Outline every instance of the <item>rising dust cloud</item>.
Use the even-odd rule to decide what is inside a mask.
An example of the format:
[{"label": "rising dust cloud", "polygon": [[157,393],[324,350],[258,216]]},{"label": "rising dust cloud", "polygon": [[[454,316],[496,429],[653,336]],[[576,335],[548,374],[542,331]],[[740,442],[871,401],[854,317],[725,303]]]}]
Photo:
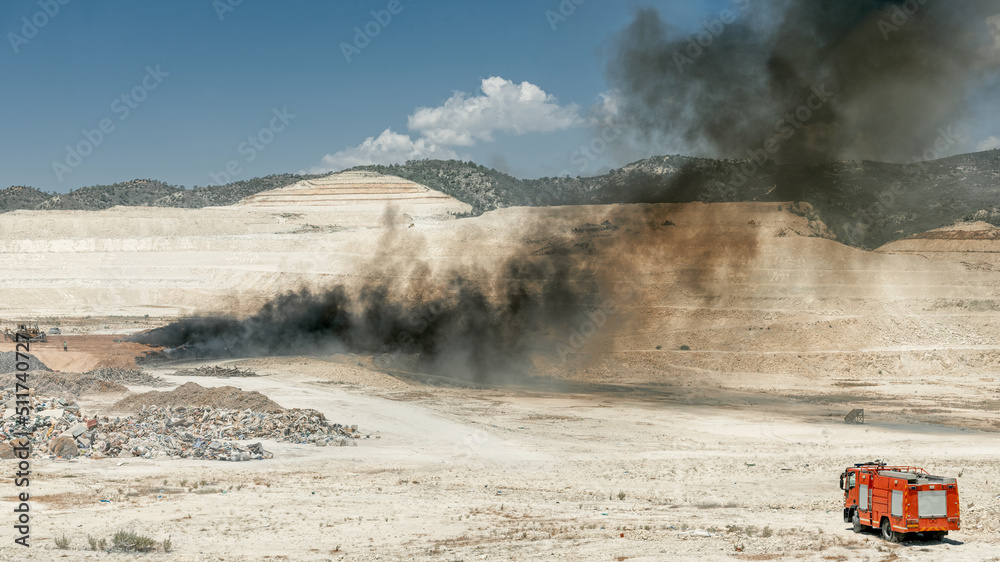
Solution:
[{"label": "rising dust cloud", "polygon": [[[337,286],[322,292],[302,290],[281,295],[248,318],[222,317],[191,317],[133,337],[135,341],[167,348],[149,359],[154,360],[343,353],[388,355],[388,368],[397,367],[479,383],[519,379],[531,373],[531,357],[552,354],[596,301],[600,293],[589,258],[574,254],[572,246],[556,243],[543,255],[531,255],[526,247],[489,272],[470,268],[436,278],[428,265],[416,257],[388,262],[389,246],[407,243],[394,225],[383,236],[373,268],[377,271],[360,287]],[[555,234],[538,232],[534,236],[552,240]],[[402,269],[410,275],[398,275]]]},{"label": "rising dust cloud", "polygon": [[[604,315],[600,340],[606,345],[617,326],[638,321],[629,312],[633,298],[656,263],[672,259],[675,248],[685,248],[698,266],[680,273],[675,282],[694,295],[709,295],[720,278],[738,278],[751,268],[759,247],[754,228],[720,234],[713,208],[703,212],[703,226],[675,227],[669,220],[672,211],[666,206],[612,206],[599,209],[581,207],[560,209],[556,218],[541,216],[530,224],[521,223],[512,254],[489,267],[466,267],[437,276],[430,265],[418,257],[399,257],[399,248],[413,256],[427,242],[419,235],[398,226],[391,216],[363,283],[356,287],[339,285],[322,292],[302,290],[281,295],[249,317],[192,317],[132,337],[136,341],[167,348],[150,356],[150,360],[354,353],[388,359],[376,365],[387,370],[443,376],[460,381],[490,384],[529,381],[536,360],[559,365],[582,349],[574,341],[597,316]],[[610,306],[619,314],[613,319],[607,318]]]}]

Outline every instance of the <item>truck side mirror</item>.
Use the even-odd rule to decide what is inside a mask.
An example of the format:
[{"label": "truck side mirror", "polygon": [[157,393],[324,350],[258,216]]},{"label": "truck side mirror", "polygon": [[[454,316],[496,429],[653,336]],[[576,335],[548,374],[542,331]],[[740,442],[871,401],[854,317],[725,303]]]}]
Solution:
[{"label": "truck side mirror", "polygon": [[844,490],[844,482],[845,474],[842,473],[840,476],[840,482],[839,486],[841,490]]}]

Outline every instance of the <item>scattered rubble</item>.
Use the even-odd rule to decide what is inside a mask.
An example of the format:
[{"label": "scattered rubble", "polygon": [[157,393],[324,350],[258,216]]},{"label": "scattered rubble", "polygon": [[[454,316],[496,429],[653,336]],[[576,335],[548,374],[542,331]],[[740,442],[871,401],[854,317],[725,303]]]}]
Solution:
[{"label": "scattered rubble", "polygon": [[150,374],[138,369],[129,369],[104,367],[95,369],[89,371],[84,375],[92,375],[100,380],[122,384],[126,384],[138,386],[159,387],[170,386],[170,383],[160,377]]},{"label": "scattered rubble", "polygon": [[0,407],[4,419],[0,427],[0,458],[13,458],[15,430],[27,430],[30,435],[32,457],[46,456],[72,458],[80,456],[96,459],[115,457],[169,458],[189,458],[211,460],[243,461],[273,458],[273,454],[263,449],[262,443],[240,443],[236,440],[266,439],[321,446],[337,446],[354,445],[361,436],[356,427],[329,423],[321,413],[314,410],[293,409],[276,412],[256,411],[252,409],[221,409],[213,407],[169,406],[144,406],[135,414],[125,417],[90,419],[82,416],[78,404],[62,398],[32,396],[32,415],[27,417],[15,415],[12,391],[5,389]]},{"label": "scattered rubble", "polygon": [[134,411],[146,406],[204,406],[225,409],[249,409],[259,412],[281,412],[283,408],[261,393],[254,391],[244,391],[232,386],[206,388],[191,381],[170,391],[152,391],[127,397],[115,404],[113,408],[128,411]]},{"label": "scattered rubble", "polygon": [[256,372],[249,370],[244,370],[237,368],[231,368],[219,366],[204,366],[193,369],[184,369],[176,371],[173,376],[204,376],[225,378],[236,377],[254,377],[258,376]]},{"label": "scattered rubble", "polygon": [[[107,392],[128,392],[127,388],[120,384],[103,380],[89,373],[84,374],[74,373],[60,373],[39,371],[30,373],[29,380],[29,387],[40,394],[53,396],[65,399],[74,399],[85,394]],[[14,387],[17,381],[14,373],[0,375],[0,386],[10,389]]]},{"label": "scattered rubble", "polygon": [[[19,360],[17,351],[11,351],[7,352],[0,352],[0,374],[13,373],[18,372],[17,365]],[[50,371],[52,370],[30,353],[25,355],[27,355],[28,371]],[[22,353],[22,359],[25,354]]]},{"label": "scattered rubble", "polygon": [[210,407],[154,407],[144,408],[129,418],[101,419],[102,436],[95,446],[109,456],[121,456],[122,452],[146,458],[162,456],[226,460],[246,460],[271,457],[258,445],[241,445],[228,440],[270,439],[300,444],[331,445],[343,446],[355,444],[353,440],[361,437],[356,427],[328,423],[322,413],[312,410],[291,409],[280,413],[258,412],[249,409],[243,410],[218,409]]},{"label": "scattered rubble", "polygon": [[[49,395],[67,399],[74,399],[86,394],[109,392],[128,393],[128,389],[124,384],[143,386],[162,387],[170,384],[163,379],[138,370],[114,368],[101,368],[82,373],[72,373],[36,371],[31,373],[29,386],[42,395]],[[16,373],[0,374],[0,387],[13,388],[16,381]]]},{"label": "scattered rubble", "polygon": [[[170,385],[164,379],[135,369],[109,368],[99,368],[83,373],[66,373],[53,371],[34,357],[29,354],[29,359],[30,387],[41,394],[54,396],[66,399],[73,399],[88,393],[113,392],[127,392],[126,384],[141,386],[161,387]],[[0,353],[0,388],[12,388],[16,381],[17,368],[15,352]]]},{"label": "scattered rubble", "polygon": [[79,435],[85,435],[87,425],[81,415],[79,406],[72,400],[59,397],[39,397],[33,387],[29,391],[32,415],[28,416],[16,415],[14,390],[12,385],[4,390],[0,402],[0,412],[2,419],[0,426],[0,456],[7,451],[5,445],[13,447],[11,442],[17,431],[28,431],[33,456],[40,456],[40,450],[45,445],[50,451],[76,455],[64,440],[57,442],[57,438],[67,434],[75,443],[72,432],[66,433],[72,428],[79,432],[78,426],[83,422],[84,431]]}]

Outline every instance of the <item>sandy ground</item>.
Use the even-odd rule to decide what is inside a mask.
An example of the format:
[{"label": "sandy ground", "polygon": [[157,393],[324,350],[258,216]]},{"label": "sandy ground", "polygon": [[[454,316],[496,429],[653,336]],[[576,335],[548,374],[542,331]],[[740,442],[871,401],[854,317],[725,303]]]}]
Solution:
[{"label": "sandy ground", "polygon": [[[208,209],[115,209],[104,211],[0,214],[0,315],[5,326],[26,318],[66,333],[33,349],[52,369],[85,370],[104,364],[127,366],[146,347],[114,341],[189,313],[247,312],[284,290],[391,278],[403,284],[440,280],[454,268],[486,272],[512,255],[539,261],[565,252],[594,267],[615,312],[595,331],[582,326],[555,339],[571,352],[537,348],[533,386],[439,387],[378,371],[372,357],[270,358],[223,361],[266,375],[245,380],[171,376],[180,364],[152,371],[172,381],[258,389],[283,406],[316,408],[336,423],[357,424],[366,436],[355,447],[329,448],[268,443],[274,460],[244,463],[119,459],[35,462],[33,560],[125,558],[86,550],[87,536],[106,537],[123,526],[173,543],[174,552],[148,558],[179,560],[928,560],[1000,560],[1000,237],[983,223],[936,231],[868,252],[840,245],[804,206],[766,203],[507,209],[461,220],[366,202],[363,208],[311,208],[296,199],[296,210],[248,206]],[[874,535],[855,535],[842,520],[838,476],[845,466],[878,458],[960,478],[964,528],[941,542],[886,543]],[[84,412],[111,416],[115,395],[83,397]],[[846,425],[842,417],[853,408],[866,409],[866,425]],[[23,559],[26,552],[0,542],[0,559]],[[66,533],[72,548],[58,552],[52,539]]]},{"label": "sandy ground", "polygon": [[[49,336],[46,342],[29,343],[29,351],[53,371],[85,372],[100,367],[136,368],[135,358],[158,348],[122,341],[123,336],[107,335],[63,335]],[[0,341],[0,353],[16,349],[14,343],[9,341]]]},{"label": "sandy ground", "polygon": [[[235,386],[264,392],[283,406],[317,408],[332,420],[358,424],[367,436],[354,447],[325,448],[269,443],[275,460],[245,463],[126,459],[36,462],[33,559],[96,559],[110,556],[86,551],[86,535],[103,536],[128,525],[159,540],[170,536],[175,552],[150,558],[182,560],[449,560],[734,560],[994,560],[1000,546],[1000,445],[995,434],[912,423],[870,423],[853,427],[815,410],[810,401],[786,392],[761,394],[698,393],[718,405],[695,405],[672,389],[608,392],[553,392],[534,389],[444,389],[410,385],[351,364],[350,358],[254,360],[232,364],[260,369],[269,376],[241,380],[168,376],[172,382]],[[887,543],[873,535],[855,535],[841,519],[837,475],[846,465],[877,456],[960,477],[964,528],[941,542]],[[56,551],[52,538],[64,532],[73,541],[70,551]],[[0,557],[18,560],[24,553],[4,544]],[[112,400],[97,396],[83,406],[98,409]],[[971,405],[980,397],[965,391],[962,399]]]}]

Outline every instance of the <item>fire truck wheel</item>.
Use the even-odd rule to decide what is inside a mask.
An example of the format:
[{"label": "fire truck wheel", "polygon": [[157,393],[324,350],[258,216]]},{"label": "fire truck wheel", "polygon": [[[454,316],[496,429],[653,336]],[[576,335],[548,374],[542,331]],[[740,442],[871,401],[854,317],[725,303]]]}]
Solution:
[{"label": "fire truck wheel", "polygon": [[882,536],[884,539],[894,543],[899,543],[903,541],[904,533],[900,533],[893,530],[890,522],[888,518],[884,518],[881,523],[881,528]]},{"label": "fire truck wheel", "polygon": [[854,511],[852,517],[853,529],[855,533],[861,533],[863,529],[862,528],[859,516],[857,511]]}]

